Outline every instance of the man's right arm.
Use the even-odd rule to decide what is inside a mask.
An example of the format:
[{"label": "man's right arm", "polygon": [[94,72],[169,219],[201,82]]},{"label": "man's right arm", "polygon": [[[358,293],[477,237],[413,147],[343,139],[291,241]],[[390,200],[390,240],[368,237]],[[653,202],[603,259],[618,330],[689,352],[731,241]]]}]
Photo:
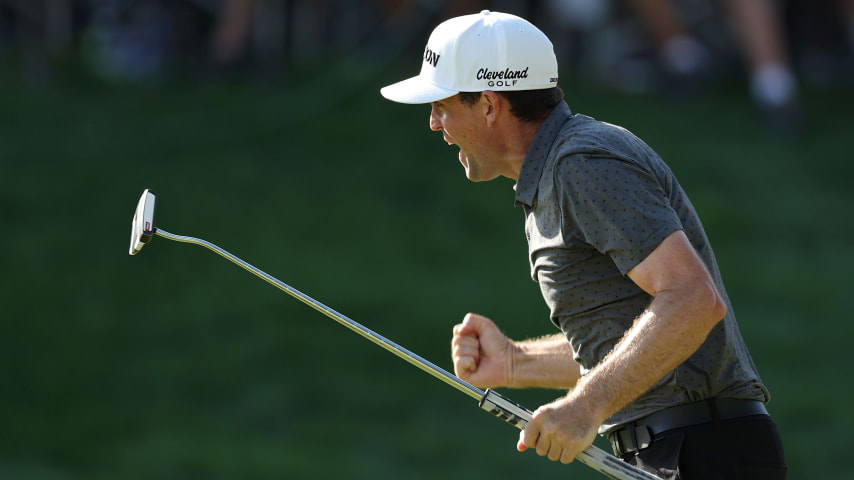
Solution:
[{"label": "man's right arm", "polygon": [[580,377],[580,367],[573,359],[573,352],[570,345],[562,335],[558,334],[517,342],[506,337],[489,318],[470,313],[453,329],[452,352],[455,374],[461,379],[481,388],[509,387],[514,388],[526,388],[530,387],[551,388],[567,390],[573,387]]},{"label": "man's right arm", "polygon": [[513,388],[528,388],[532,387],[561,389],[566,390],[571,389],[580,377],[580,365],[575,362],[572,348],[563,333],[546,336],[515,343],[518,348],[514,361],[514,381]]}]

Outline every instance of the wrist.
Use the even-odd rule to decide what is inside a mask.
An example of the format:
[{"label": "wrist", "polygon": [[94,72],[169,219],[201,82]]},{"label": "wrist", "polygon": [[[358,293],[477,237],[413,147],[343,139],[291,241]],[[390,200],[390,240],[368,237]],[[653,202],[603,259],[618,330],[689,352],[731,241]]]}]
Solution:
[{"label": "wrist", "polygon": [[521,341],[510,341],[510,352],[508,356],[508,386],[515,388],[550,388],[568,390],[574,386],[580,375],[580,366],[574,361],[572,350],[565,338],[559,335],[554,335]]},{"label": "wrist", "polygon": [[511,340],[509,348],[507,376],[509,388],[524,388],[541,387],[543,382],[543,375],[549,371],[548,366],[542,365],[542,356],[536,347],[530,343],[523,342],[516,342]]},{"label": "wrist", "polygon": [[516,375],[517,364],[520,360],[522,353],[516,342],[508,338],[507,342],[505,360],[506,358],[504,375],[505,379],[502,386],[509,388],[517,388],[516,383],[517,373]]}]

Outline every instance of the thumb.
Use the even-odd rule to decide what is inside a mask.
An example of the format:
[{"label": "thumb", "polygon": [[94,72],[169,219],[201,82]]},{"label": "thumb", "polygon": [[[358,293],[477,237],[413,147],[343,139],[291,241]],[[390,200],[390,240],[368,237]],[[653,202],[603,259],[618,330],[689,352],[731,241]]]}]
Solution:
[{"label": "thumb", "polygon": [[462,324],[458,325],[457,333],[461,334],[480,333],[489,328],[494,326],[494,323],[488,318],[484,316],[472,313],[465,314]]},{"label": "thumb", "polygon": [[528,448],[526,444],[525,446],[524,439],[524,431],[520,431],[519,438],[516,445],[517,451],[522,452],[524,452]]}]

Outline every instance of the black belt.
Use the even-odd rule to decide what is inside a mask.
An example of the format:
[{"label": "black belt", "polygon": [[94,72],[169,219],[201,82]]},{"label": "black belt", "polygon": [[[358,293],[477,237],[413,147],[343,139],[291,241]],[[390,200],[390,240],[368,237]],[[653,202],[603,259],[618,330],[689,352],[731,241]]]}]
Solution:
[{"label": "black belt", "polygon": [[654,437],[659,434],[674,429],[739,418],[754,415],[769,415],[763,403],[759,401],[719,398],[679,405],[655,412],[630,423],[612,432],[608,436],[616,455],[620,457],[640,451],[650,446]]}]

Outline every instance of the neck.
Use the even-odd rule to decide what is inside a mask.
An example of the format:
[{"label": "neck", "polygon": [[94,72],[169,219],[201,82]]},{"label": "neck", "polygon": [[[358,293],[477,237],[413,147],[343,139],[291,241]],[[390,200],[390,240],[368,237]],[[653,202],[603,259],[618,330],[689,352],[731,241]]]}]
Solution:
[{"label": "neck", "polygon": [[510,171],[508,177],[518,181],[518,178],[523,164],[528,151],[535,138],[538,131],[543,122],[517,122],[516,127],[512,130],[515,134],[508,146],[506,156]]}]

